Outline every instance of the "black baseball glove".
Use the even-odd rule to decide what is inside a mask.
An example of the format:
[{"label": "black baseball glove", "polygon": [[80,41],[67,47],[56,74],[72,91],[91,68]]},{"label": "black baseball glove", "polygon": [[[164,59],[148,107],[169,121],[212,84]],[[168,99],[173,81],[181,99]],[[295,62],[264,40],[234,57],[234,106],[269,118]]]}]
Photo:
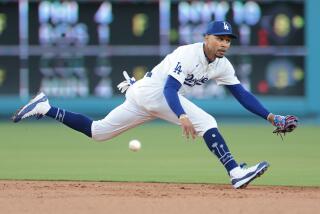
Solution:
[{"label": "black baseball glove", "polygon": [[272,132],[277,134],[281,136],[282,140],[283,139],[282,134],[284,135],[289,132],[292,132],[296,127],[297,129],[298,123],[298,119],[297,117],[292,115],[288,115],[284,117],[284,116],[277,115],[276,114],[274,123],[277,128]]}]

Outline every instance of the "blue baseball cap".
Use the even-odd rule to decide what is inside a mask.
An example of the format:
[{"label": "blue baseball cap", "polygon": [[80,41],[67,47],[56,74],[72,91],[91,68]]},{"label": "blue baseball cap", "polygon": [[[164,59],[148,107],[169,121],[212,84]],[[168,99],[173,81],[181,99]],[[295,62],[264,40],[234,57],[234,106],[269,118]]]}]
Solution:
[{"label": "blue baseball cap", "polygon": [[227,35],[231,37],[236,39],[237,37],[234,33],[233,35],[231,24],[226,21],[213,21],[209,23],[206,30],[205,35]]}]

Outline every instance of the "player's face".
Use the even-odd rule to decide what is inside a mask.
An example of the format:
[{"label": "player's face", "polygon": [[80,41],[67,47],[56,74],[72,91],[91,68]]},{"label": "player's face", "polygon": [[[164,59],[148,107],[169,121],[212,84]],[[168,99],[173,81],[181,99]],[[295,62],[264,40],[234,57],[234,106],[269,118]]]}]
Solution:
[{"label": "player's face", "polygon": [[231,43],[231,39],[229,36],[225,35],[221,35],[217,36],[213,35],[207,35],[205,38],[205,44],[206,48],[205,48],[207,56],[214,57],[222,58],[226,52],[230,47]]}]

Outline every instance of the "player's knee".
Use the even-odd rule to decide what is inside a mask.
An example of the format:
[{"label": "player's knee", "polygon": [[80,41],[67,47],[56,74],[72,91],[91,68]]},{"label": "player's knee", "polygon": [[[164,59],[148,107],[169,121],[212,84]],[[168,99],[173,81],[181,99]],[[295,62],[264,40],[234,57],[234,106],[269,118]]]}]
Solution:
[{"label": "player's knee", "polygon": [[208,114],[207,116],[200,119],[200,125],[199,136],[203,136],[205,132],[213,128],[217,128],[218,126],[216,121],[214,117]]},{"label": "player's knee", "polygon": [[108,125],[104,124],[102,120],[97,120],[99,121],[94,121],[92,125],[92,134],[91,138],[95,141],[97,142],[101,142],[106,141],[114,137],[114,135],[111,128]]},{"label": "player's knee", "polygon": [[107,141],[113,137],[111,136],[101,135],[93,134],[91,138],[96,142],[103,142]]},{"label": "player's knee", "polygon": [[205,125],[206,123],[206,126],[213,127],[217,127],[217,123],[215,119],[212,115],[208,114],[202,119],[202,120]]},{"label": "player's knee", "polygon": [[93,136],[91,138],[96,142],[101,142],[105,140],[99,136],[95,135],[91,135]]}]

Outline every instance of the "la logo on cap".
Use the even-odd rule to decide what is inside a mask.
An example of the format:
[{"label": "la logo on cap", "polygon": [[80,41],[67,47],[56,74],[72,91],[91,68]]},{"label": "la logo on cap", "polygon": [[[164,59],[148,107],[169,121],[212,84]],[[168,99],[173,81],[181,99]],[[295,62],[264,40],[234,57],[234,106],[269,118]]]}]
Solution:
[{"label": "la logo on cap", "polygon": [[225,22],[223,22],[224,26],[224,29],[229,31],[229,27],[227,23]]}]

